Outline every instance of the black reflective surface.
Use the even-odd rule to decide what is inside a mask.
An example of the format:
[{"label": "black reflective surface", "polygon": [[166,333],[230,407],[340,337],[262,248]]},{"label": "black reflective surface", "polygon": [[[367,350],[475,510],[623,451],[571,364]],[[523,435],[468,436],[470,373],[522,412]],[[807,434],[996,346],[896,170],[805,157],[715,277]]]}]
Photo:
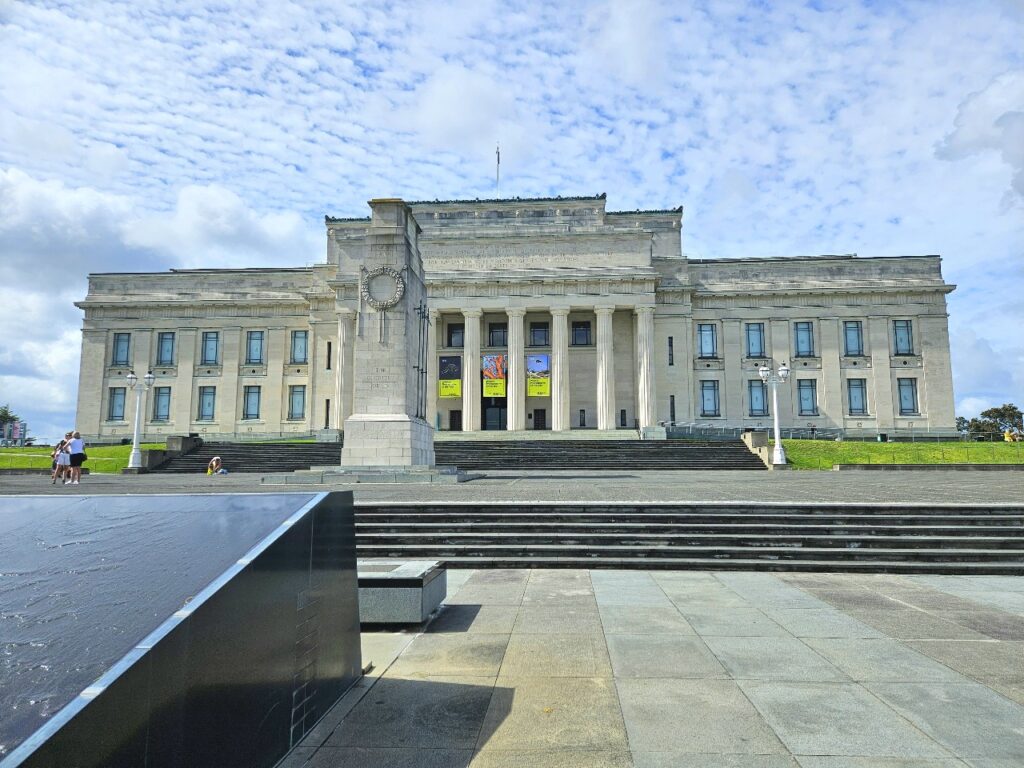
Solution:
[{"label": "black reflective surface", "polygon": [[[6,755],[186,603],[195,611],[137,659],[22,764],[27,765],[272,765],[359,674],[358,613],[350,494],[329,494],[285,532],[279,525],[318,496],[314,494],[18,498],[0,497],[0,737]],[[189,601],[271,533],[276,540],[203,603]]]}]

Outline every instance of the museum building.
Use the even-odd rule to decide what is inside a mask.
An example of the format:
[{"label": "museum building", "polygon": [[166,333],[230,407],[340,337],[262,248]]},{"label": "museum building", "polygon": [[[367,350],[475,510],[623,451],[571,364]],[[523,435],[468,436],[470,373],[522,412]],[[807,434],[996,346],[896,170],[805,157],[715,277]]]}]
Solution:
[{"label": "museum building", "polygon": [[[772,398],[757,369],[787,363],[792,375],[778,390],[781,426],[844,430],[850,434],[954,431],[955,421],[945,296],[955,288],[943,281],[938,256],[861,257],[856,255],[688,260],[681,248],[682,209],[608,212],[604,194],[592,197],[408,202],[416,225],[407,235],[421,256],[428,301],[410,310],[422,313],[422,364],[404,373],[426,387],[426,420],[441,431],[640,429],[669,424],[702,427],[764,428],[772,424]],[[85,299],[77,427],[90,440],[130,437],[138,398],[125,377],[152,371],[153,385],[143,400],[143,439],[190,433],[221,440],[288,436],[336,438],[353,407],[353,340],[367,333],[384,335],[389,308],[401,302],[402,276],[366,271],[371,219],[328,217],[326,262],[303,268],[173,270],[163,273],[91,274]],[[382,279],[395,294],[381,299],[372,289]]]}]

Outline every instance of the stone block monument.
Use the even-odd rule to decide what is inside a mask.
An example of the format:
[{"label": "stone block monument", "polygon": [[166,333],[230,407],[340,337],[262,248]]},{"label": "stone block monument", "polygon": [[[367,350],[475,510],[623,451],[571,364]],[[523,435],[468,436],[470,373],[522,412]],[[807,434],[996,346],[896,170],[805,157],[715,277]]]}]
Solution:
[{"label": "stone block monument", "polygon": [[341,459],[341,467],[424,468],[434,466],[433,428],[426,420],[426,371],[429,319],[422,261],[418,246],[419,227],[408,206],[401,199],[376,199],[369,202],[372,212],[367,237],[368,245],[359,276],[361,331],[354,340],[353,412],[344,422],[344,442]]}]

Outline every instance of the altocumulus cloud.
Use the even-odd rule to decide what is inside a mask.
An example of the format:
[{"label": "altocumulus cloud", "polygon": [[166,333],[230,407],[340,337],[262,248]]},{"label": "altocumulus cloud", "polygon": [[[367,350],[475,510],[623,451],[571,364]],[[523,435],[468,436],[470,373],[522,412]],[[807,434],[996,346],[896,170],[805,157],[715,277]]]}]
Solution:
[{"label": "altocumulus cloud", "polygon": [[613,209],[685,205],[684,250],[702,257],[858,252],[863,255],[942,253],[946,278],[960,287],[950,300],[955,383],[963,415],[1004,400],[1023,400],[1024,343],[1020,338],[1024,204],[1024,72],[1018,50],[1024,35],[1024,7],[1017,1],[949,3],[654,2],[566,4],[472,0],[431,4],[237,1],[231,4],[104,0],[72,4],[44,1],[0,5],[0,396],[29,417],[36,431],[51,436],[72,422],[80,316],[71,303],[84,295],[87,272],[205,266],[301,265],[323,258],[322,215],[364,215],[370,197],[398,195],[411,199],[494,196],[494,143],[502,141],[502,196],[607,192]]}]

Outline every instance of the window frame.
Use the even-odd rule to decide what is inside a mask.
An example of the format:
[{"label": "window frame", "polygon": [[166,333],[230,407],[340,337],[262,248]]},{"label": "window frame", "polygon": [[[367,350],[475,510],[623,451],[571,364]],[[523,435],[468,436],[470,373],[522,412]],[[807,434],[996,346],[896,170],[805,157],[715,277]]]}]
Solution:
[{"label": "window frame", "polygon": [[[306,385],[289,385],[288,394],[288,412],[287,419],[291,421],[300,421],[305,419],[306,391]],[[297,395],[301,398],[301,410],[296,413],[295,408],[295,400]]]},{"label": "window frame", "polygon": [[[266,352],[265,343],[266,339],[264,330],[248,330],[246,333],[246,346],[245,365],[263,365],[265,362]],[[253,358],[252,354],[253,342],[257,337],[259,340],[259,358]]]},{"label": "window frame", "polygon": [[[866,416],[869,414],[868,405],[867,380],[864,378],[850,378],[846,380],[847,382],[847,413],[851,416]],[[854,410],[854,400],[853,395],[854,389],[860,389],[861,408],[858,410]],[[858,386],[854,386],[855,382]]]},{"label": "window frame", "polygon": [[[245,385],[243,391],[243,402],[242,421],[255,421],[260,419],[261,399],[261,385]],[[255,395],[255,402],[256,408],[254,414],[250,409],[250,397]]]},{"label": "window frame", "polygon": [[506,348],[508,345],[508,325],[507,321],[503,322],[488,322],[488,347],[497,348]]},{"label": "window frame", "polygon": [[[111,367],[128,367],[131,363],[131,332],[115,332],[112,339],[111,362]],[[118,350],[119,342],[123,339],[124,343],[124,358],[118,357]]]},{"label": "window frame", "polygon": [[[820,411],[817,396],[817,379],[798,379],[797,384],[797,403],[799,416],[820,416]],[[803,392],[808,389],[811,393],[811,398],[812,410],[805,410]]]},{"label": "window frame", "polygon": [[[917,378],[911,377],[907,378],[897,378],[897,387],[899,411],[899,416],[918,416],[922,413],[920,411],[919,392],[917,382]],[[904,384],[909,384],[911,393],[913,400],[913,410],[905,409],[903,393],[904,391]]]},{"label": "window frame", "polygon": [[[204,331],[201,338],[200,365],[218,365],[220,360],[220,335],[219,331]],[[212,359],[208,354],[211,341],[212,341],[213,353]]]},{"label": "window frame", "polygon": [[[309,334],[308,330],[292,330],[290,338],[290,345],[289,364],[294,365],[306,365],[309,361]],[[297,350],[297,342],[302,339],[301,349]],[[298,350],[303,354],[301,358],[295,354]]]},{"label": "window frame", "polygon": [[[750,379],[748,382],[748,413],[750,417],[766,417],[770,415],[768,399],[768,388],[766,383],[758,379]],[[761,411],[755,411],[754,404],[754,393],[755,389],[760,391],[762,406]]]},{"label": "window frame", "polygon": [[[717,324],[713,323],[697,323],[697,346],[699,359],[718,359],[717,332]],[[710,331],[710,343],[711,351],[709,355],[705,349],[705,330]]]},{"label": "window frame", "polygon": [[[745,342],[747,357],[753,359],[763,359],[767,357],[767,352],[765,340],[764,322],[752,322],[750,323],[745,323]],[[757,335],[760,347],[760,351],[756,353],[751,344],[751,331],[756,328],[758,331]]]},{"label": "window frame", "polygon": [[674,366],[674,343],[673,336],[667,336],[667,342],[668,366]]},{"label": "window frame", "polygon": [[[570,346],[578,347],[587,346],[593,346],[592,323],[588,320],[575,320],[571,322],[570,331],[571,331],[570,342]],[[577,342],[577,333],[582,333],[585,341]]]},{"label": "window frame", "polygon": [[[153,400],[151,421],[154,423],[165,423],[170,421],[171,401],[171,386],[160,386],[153,388]],[[166,410],[161,413],[160,408],[162,402]]]},{"label": "window frame", "polygon": [[[893,322],[893,356],[914,356],[913,320],[908,319],[895,319]],[[906,340],[906,347],[902,348],[900,337],[901,337],[900,326],[905,326]]]},{"label": "window frame", "polygon": [[[114,422],[121,422],[125,421],[126,404],[127,398],[126,399],[127,387],[108,387],[108,406],[107,421]],[[114,405],[116,401],[115,394],[119,394],[120,406],[120,415],[115,415],[114,410]]]},{"label": "window frame", "polygon": [[[550,323],[546,321],[531,322],[529,330],[530,336],[529,347],[546,347],[550,346]],[[541,334],[543,341],[538,341],[538,334]]]},{"label": "window frame", "polygon": [[[445,327],[446,329],[446,347],[451,348],[464,348],[465,344],[465,322],[460,323],[448,322]],[[458,343],[455,342],[457,338]]]},{"label": "window frame", "polygon": [[[720,387],[718,380],[700,380],[700,392],[701,418],[721,417]],[[714,411],[707,411],[707,392],[712,393],[714,402],[713,401]]]},{"label": "window frame", "polygon": [[[815,350],[814,325],[812,321],[794,321],[793,325],[794,331],[793,344],[794,342],[794,358],[812,358],[816,357]],[[801,351],[801,332],[806,330],[808,343],[806,350]]]},{"label": "window frame", "polygon": [[[858,320],[845,320],[843,323],[843,330],[844,356],[849,357],[861,357],[865,356],[863,322]],[[856,350],[851,349],[849,334],[851,329],[856,329],[857,343]]]},{"label": "window frame", "polygon": [[[198,387],[197,398],[198,404],[197,421],[208,422],[216,421],[216,386],[205,385]],[[205,414],[204,409],[205,399],[208,394],[210,397],[211,405],[209,415]]]},{"label": "window frame", "polygon": [[[157,342],[155,366],[173,366],[175,363],[175,348],[176,344],[175,333],[171,331],[159,331],[157,337]],[[169,353],[165,358],[165,342],[169,341]]]}]

